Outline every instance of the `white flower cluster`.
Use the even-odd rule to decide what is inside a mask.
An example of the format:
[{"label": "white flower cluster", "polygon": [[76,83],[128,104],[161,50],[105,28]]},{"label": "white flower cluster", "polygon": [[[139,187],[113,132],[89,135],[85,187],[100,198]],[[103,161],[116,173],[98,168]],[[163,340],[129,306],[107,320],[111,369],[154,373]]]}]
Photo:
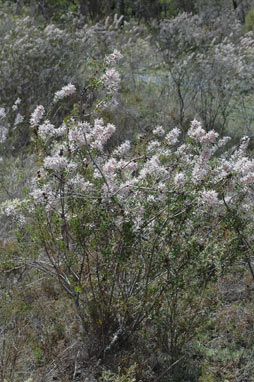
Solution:
[{"label": "white flower cluster", "polygon": [[64,33],[65,32],[61,30],[54,25],[53,24],[49,24],[49,26],[48,24],[44,30],[44,32],[47,36],[51,36],[55,39],[57,37],[61,37]]},{"label": "white flower cluster", "polygon": [[168,144],[173,145],[174,145],[178,142],[178,138],[181,132],[180,133],[180,129],[176,128],[173,129],[167,134],[165,138],[168,143]]},{"label": "white flower cluster", "polygon": [[111,68],[106,70],[105,75],[104,73],[101,77],[101,81],[105,87],[107,91],[111,94],[115,93],[118,91],[120,84],[120,76],[118,72],[115,68]]},{"label": "white flower cluster", "polygon": [[18,98],[17,99],[13,105],[12,108],[12,110],[16,111],[17,109],[18,111],[18,106],[21,102],[21,100],[22,99]]},{"label": "white flower cluster", "polygon": [[110,66],[111,65],[115,65],[117,62],[118,61],[122,58],[124,57],[122,55],[118,50],[114,49],[113,53],[105,57],[105,61],[104,59],[106,65]]},{"label": "white flower cluster", "polygon": [[221,205],[222,203],[218,198],[218,194],[216,191],[212,190],[205,190],[201,192],[200,193],[199,203],[202,205],[205,205],[211,207],[213,207]]},{"label": "white flower cluster", "polygon": [[254,172],[254,160],[250,160],[246,157],[240,157],[234,165],[233,169],[237,172],[241,172],[242,174],[246,174],[249,172]]},{"label": "white flower cluster", "polygon": [[73,150],[77,147],[81,147],[86,145],[86,139],[85,134],[87,134],[87,131],[80,125],[76,126],[74,126],[70,129],[69,134],[68,136],[71,147],[72,151]]},{"label": "white flower cluster", "polygon": [[159,136],[157,137],[161,137],[164,136],[165,132],[164,128],[162,126],[158,126],[153,130],[153,134]]},{"label": "white flower cluster", "polygon": [[56,154],[52,156],[47,156],[44,160],[44,167],[48,169],[55,170],[62,170],[66,168],[68,164],[68,162],[66,158],[62,155],[58,154]]},{"label": "white flower cluster", "polygon": [[0,108],[0,119],[4,119],[6,116],[5,108],[1,107]]},{"label": "white flower cluster", "polygon": [[19,113],[17,113],[14,124],[16,126],[24,121],[24,117]]},{"label": "white flower cluster", "polygon": [[167,171],[161,164],[158,155],[154,155],[149,159],[147,161],[140,172],[140,174],[139,178],[142,179],[146,177],[148,175],[158,175],[156,176],[163,175],[168,175]]},{"label": "white flower cluster", "polygon": [[219,139],[217,144],[218,148],[224,147],[231,139],[231,137],[227,136],[224,137],[220,139]]},{"label": "white flower cluster", "polygon": [[210,130],[209,132],[204,135],[205,136],[201,138],[201,143],[207,145],[212,144],[210,143],[215,143],[219,135],[214,130]]},{"label": "white flower cluster", "polygon": [[186,181],[186,178],[184,173],[180,172],[176,174],[174,178],[174,183],[176,188],[179,189],[183,187]]},{"label": "white flower cluster", "polygon": [[92,190],[93,188],[93,184],[90,182],[85,180],[80,174],[77,174],[71,178],[68,183],[69,186],[75,187],[75,189],[79,189],[84,192],[87,192]]},{"label": "white flower cluster", "polygon": [[41,138],[45,140],[54,136],[55,136],[56,132],[55,126],[54,125],[49,122],[51,121],[46,120],[44,123],[39,126],[38,130],[38,134]]},{"label": "white flower cluster", "polygon": [[116,148],[113,152],[113,156],[117,156],[122,157],[129,151],[131,146],[130,145],[130,141],[126,140],[128,141],[126,141]]},{"label": "white flower cluster", "polygon": [[205,146],[202,151],[199,157],[195,158],[194,163],[193,171],[192,172],[192,176],[193,182],[197,184],[198,183],[202,181],[206,175],[209,169],[209,161],[211,157],[212,153],[211,149],[209,147]]},{"label": "white flower cluster", "polygon": [[36,107],[36,108],[32,114],[30,119],[30,123],[32,127],[34,127],[38,126],[39,123],[43,116],[45,112],[44,106],[40,105]]},{"label": "white flower cluster", "polygon": [[76,87],[72,84],[71,83],[66,86],[65,86],[60,90],[55,93],[53,102],[57,102],[58,101],[75,93],[76,91]]},{"label": "white flower cluster", "polygon": [[60,196],[59,191],[54,191],[54,186],[51,182],[44,184],[40,187],[37,187],[35,183],[33,188],[29,194],[33,201],[33,203],[30,207],[30,211],[31,213],[34,209],[36,205],[44,205],[47,211],[51,211],[51,210],[56,208]]},{"label": "white flower cluster", "polygon": [[62,125],[55,130],[55,135],[59,137],[64,136],[66,134],[67,130],[66,124],[63,121]]},{"label": "white flower cluster", "polygon": [[193,120],[191,123],[191,127],[188,131],[188,135],[193,139],[198,142],[199,142],[204,145],[208,145],[216,142],[216,141],[218,137],[218,132],[217,134],[214,130],[210,130],[207,134],[205,131],[202,127],[200,122],[196,120]]},{"label": "white flower cluster", "polygon": [[118,166],[118,162],[115,158],[111,158],[105,163],[103,167],[103,171],[107,176],[112,178],[112,175],[117,171],[119,167]]},{"label": "white flower cluster", "polygon": [[18,217],[18,211],[22,204],[22,201],[19,199],[15,199],[11,200],[8,200],[4,202],[0,205],[0,213],[4,214],[7,216],[16,217],[14,218]]},{"label": "white flower cluster", "polygon": [[93,137],[94,141],[92,144],[92,146],[102,150],[103,146],[109,139],[114,133],[116,129],[114,125],[110,123],[108,123],[105,127],[102,119],[96,119],[94,122],[94,127],[92,131],[91,132],[91,136]]},{"label": "white flower cluster", "polygon": [[150,152],[158,151],[158,150],[161,146],[160,142],[156,140],[154,140],[150,142],[147,147],[147,151]]},{"label": "white flower cluster", "polygon": [[115,131],[115,126],[109,122],[105,127],[103,119],[95,119],[94,126],[86,122],[79,124],[76,127],[75,125],[70,128],[69,135],[69,140],[72,151],[77,147],[81,147],[87,145],[85,144],[90,144],[92,148],[95,148],[102,151],[105,144],[113,134]]},{"label": "white flower cluster", "polygon": [[[233,171],[237,172],[241,177],[241,182],[245,185],[253,185],[254,181],[254,160],[249,160],[247,157],[243,156],[240,155],[240,158],[234,163],[233,167]],[[239,153],[241,154],[242,151],[240,146]]]},{"label": "white flower cluster", "polygon": [[200,141],[205,135],[206,133],[204,129],[202,127],[200,122],[194,119],[191,123],[191,126],[189,130],[188,131],[188,135],[193,139],[196,141]]},{"label": "white flower cluster", "polygon": [[8,130],[9,129],[3,126],[0,126],[0,143],[3,143],[7,138]]}]

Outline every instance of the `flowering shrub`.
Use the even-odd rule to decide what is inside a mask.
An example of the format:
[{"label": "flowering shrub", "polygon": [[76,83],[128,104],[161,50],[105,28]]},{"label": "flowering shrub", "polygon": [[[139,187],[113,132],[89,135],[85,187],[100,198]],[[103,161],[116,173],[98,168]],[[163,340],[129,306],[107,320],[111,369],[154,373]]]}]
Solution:
[{"label": "flowering shrub", "polygon": [[[0,72],[1,90],[1,107],[5,108],[9,130],[13,130],[11,143],[15,143],[16,148],[25,145],[29,142],[31,132],[28,128],[28,120],[33,109],[40,103],[48,106],[51,102],[51,94],[55,93],[55,101],[59,100],[64,93],[73,91],[67,86],[71,83],[80,89],[85,86],[85,81],[94,71],[94,61],[103,59],[105,55],[112,51],[112,47],[121,47],[121,50],[128,49],[133,46],[144,28],[138,26],[134,23],[125,23],[121,31],[119,26],[123,18],[116,16],[112,19],[108,18],[103,22],[92,25],[85,24],[83,19],[74,18],[70,15],[62,16],[60,25],[51,23],[46,26],[29,16],[12,16],[7,6],[0,9],[0,22],[2,26],[0,33],[1,50],[0,54],[1,64]],[[9,111],[10,105],[14,105],[16,99],[21,99],[19,111],[24,120],[17,118],[17,123],[23,122],[20,129],[16,129],[10,116]],[[108,78],[108,86],[112,86],[111,77],[116,75],[112,69],[105,73],[105,79]],[[113,62],[118,58],[113,54],[110,58]],[[61,93],[56,93],[62,87]]]},{"label": "flowering shrub", "polygon": [[[73,112],[58,126],[44,117],[44,107],[39,105],[32,114],[30,122],[33,128],[37,129],[35,136],[40,166],[25,199],[6,202],[1,206],[1,211],[15,217],[20,222],[20,234],[30,249],[24,261],[55,278],[73,300],[85,333],[99,338],[100,348],[95,351],[98,358],[103,358],[117,345],[126,343],[145,322],[156,317],[169,301],[169,311],[172,301],[177,305],[191,292],[197,296],[207,283],[226,271],[236,258],[243,257],[251,267],[249,256],[252,246],[254,161],[247,156],[248,137],[242,140],[239,147],[232,153],[220,153],[229,138],[220,138],[214,130],[206,132],[198,120],[193,120],[185,138],[177,127],[168,132],[161,125],[154,128],[152,136],[145,141],[125,142],[110,152],[105,147],[117,128],[109,122],[105,123],[99,116],[101,105],[105,108],[111,103],[119,86],[119,75],[114,67],[115,57],[120,58],[120,54],[115,52],[104,60],[104,73],[87,88],[102,88],[105,92],[105,99],[97,102],[90,115],[82,117],[82,98],[78,105],[74,105]],[[54,94],[58,101],[77,90],[71,84]],[[174,352],[178,345],[174,342],[174,348],[168,351]],[[108,70],[115,75],[108,76]]]}]

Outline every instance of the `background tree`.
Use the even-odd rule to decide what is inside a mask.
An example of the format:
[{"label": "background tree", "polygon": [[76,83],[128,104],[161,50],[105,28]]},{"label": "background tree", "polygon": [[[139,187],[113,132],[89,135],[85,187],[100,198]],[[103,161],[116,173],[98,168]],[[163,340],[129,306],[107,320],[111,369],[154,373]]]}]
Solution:
[{"label": "background tree", "polygon": [[[174,19],[162,21],[160,28],[160,42],[164,53],[164,57],[169,69],[169,90],[176,100],[178,110],[176,114],[176,121],[184,130],[185,122],[188,118],[189,113],[193,113],[201,118],[207,130],[214,128],[221,132],[226,128],[229,115],[235,106],[234,100],[240,95],[246,96],[251,93],[254,84],[249,76],[250,70],[252,70],[253,42],[251,35],[241,37],[241,26],[234,12],[229,10],[227,20],[229,20],[227,27],[217,20],[204,20],[211,25],[204,24],[202,17],[197,15],[181,14]],[[226,37],[229,29],[231,30],[230,37]]]}]

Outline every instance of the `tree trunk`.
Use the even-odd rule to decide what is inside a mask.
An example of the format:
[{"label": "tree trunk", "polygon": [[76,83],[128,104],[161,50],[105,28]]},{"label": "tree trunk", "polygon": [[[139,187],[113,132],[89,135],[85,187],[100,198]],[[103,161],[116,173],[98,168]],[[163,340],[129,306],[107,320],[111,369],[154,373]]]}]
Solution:
[{"label": "tree trunk", "polygon": [[41,12],[44,17],[45,19],[46,17],[46,9],[47,7],[46,0],[40,0],[38,3],[38,11]]},{"label": "tree trunk", "polygon": [[111,13],[115,13],[116,7],[116,2],[117,1],[113,0],[110,5],[110,11]]},{"label": "tree trunk", "polygon": [[236,0],[232,0],[233,4],[234,11],[235,10],[236,10],[238,5]]}]

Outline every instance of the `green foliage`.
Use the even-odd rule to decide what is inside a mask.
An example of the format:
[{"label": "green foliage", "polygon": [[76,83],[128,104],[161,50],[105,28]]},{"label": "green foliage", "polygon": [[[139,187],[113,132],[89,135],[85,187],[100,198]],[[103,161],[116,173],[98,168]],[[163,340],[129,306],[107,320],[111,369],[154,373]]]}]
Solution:
[{"label": "green foliage", "polygon": [[60,16],[65,12],[77,12],[78,10],[78,0],[71,1],[71,2],[68,0],[47,0],[47,7],[49,10],[50,14],[53,13],[55,17],[57,12]]},{"label": "green foliage", "polygon": [[119,371],[118,373],[114,373],[110,371],[103,371],[102,376],[100,379],[100,382],[135,382],[137,381],[135,377],[137,365],[135,363],[134,365],[130,366],[126,372],[124,373],[126,374],[122,374],[120,370]]},{"label": "green foliage", "polygon": [[253,31],[254,29],[254,9],[250,9],[250,10],[247,15],[245,19],[245,27],[246,31]]},{"label": "green foliage", "polygon": [[43,352],[40,347],[37,346],[34,350],[33,348],[33,354],[37,363],[40,364],[43,356]]}]

